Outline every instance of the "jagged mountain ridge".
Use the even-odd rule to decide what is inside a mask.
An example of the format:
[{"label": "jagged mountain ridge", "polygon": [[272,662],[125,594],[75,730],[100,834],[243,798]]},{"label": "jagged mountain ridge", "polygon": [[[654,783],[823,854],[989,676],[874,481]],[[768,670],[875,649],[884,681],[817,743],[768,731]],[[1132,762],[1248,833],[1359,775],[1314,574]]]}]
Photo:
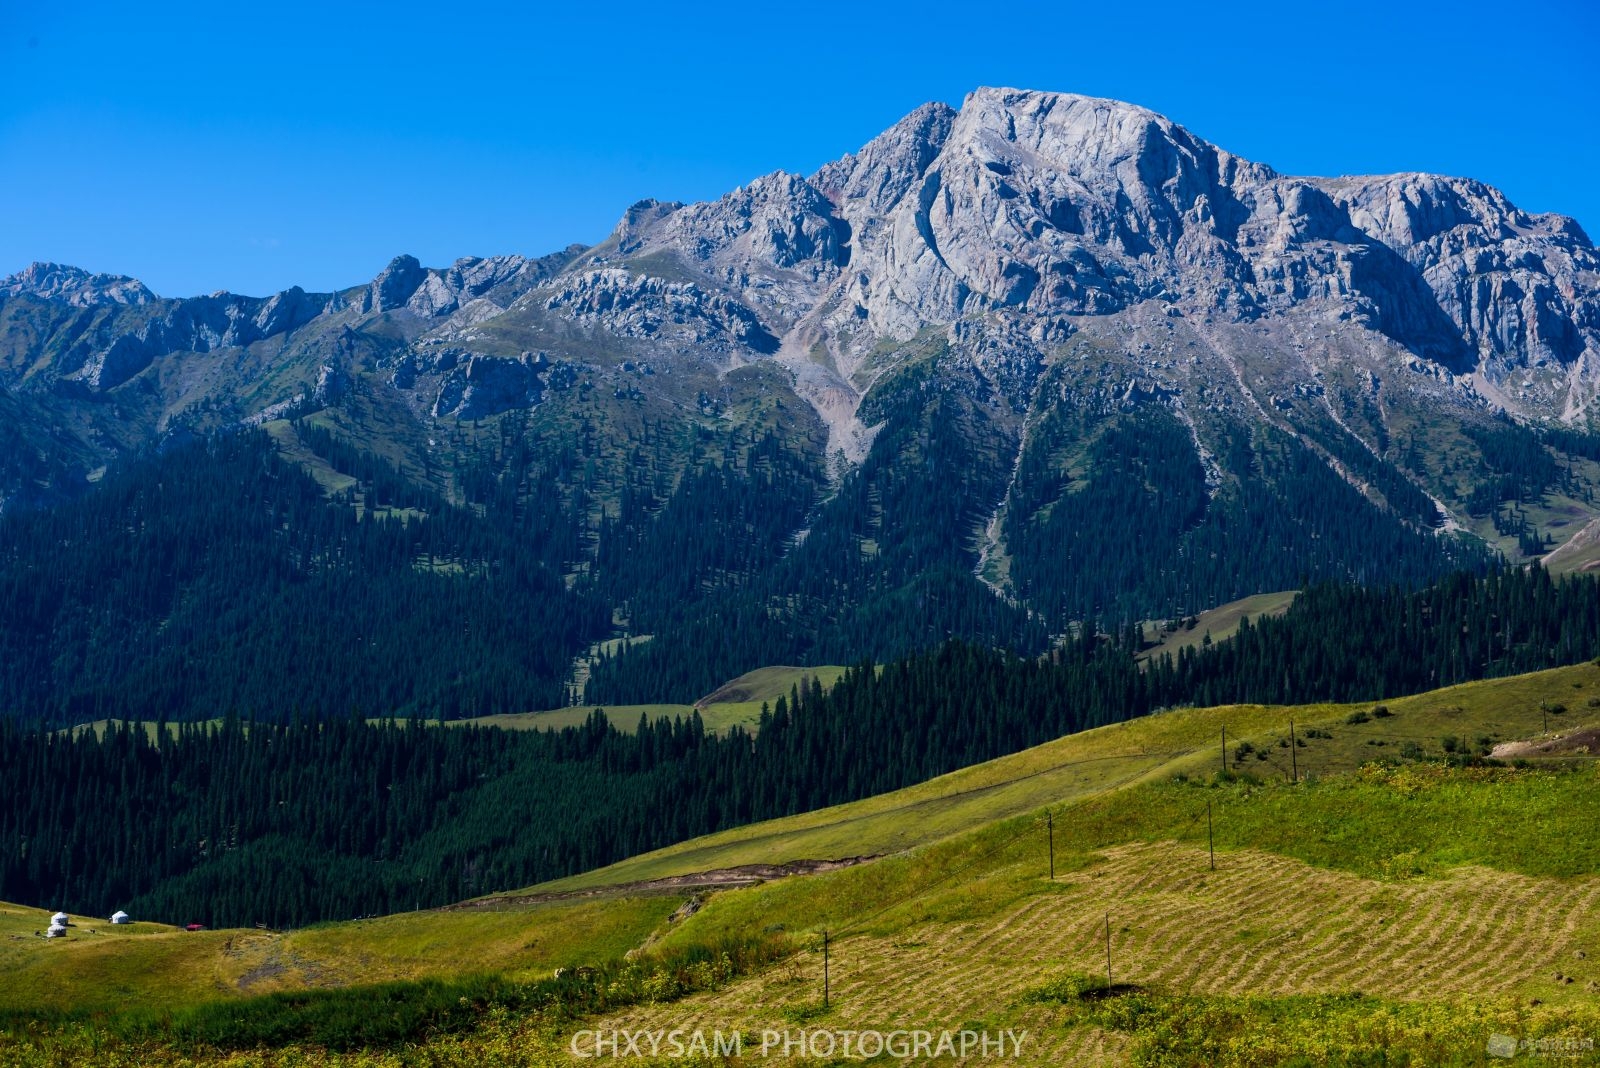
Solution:
[{"label": "jagged mountain ridge", "polygon": [[[861,149],[806,176],[772,172],[710,203],[635,203],[606,242],[541,258],[466,259],[438,270],[401,256],[369,284],[335,293],[161,300],[135,282],[40,264],[0,283],[0,383],[38,462],[1,472],[0,494],[30,500],[71,492],[94,466],[154,442],[299,416],[326,426],[457,500],[473,500],[486,446],[497,484],[560,497],[582,529],[568,579],[605,583],[606,537],[647,537],[720,448],[738,469],[765,436],[811,489],[786,545],[767,547],[731,574],[710,565],[700,584],[711,599],[765,576],[762,597],[787,598],[825,552],[863,557],[853,580],[904,591],[938,568],[981,579],[1008,604],[1049,620],[1192,610],[1207,598],[1307,576],[1394,578],[1382,560],[1323,550],[1345,527],[1322,510],[1361,512],[1404,556],[1467,529],[1517,557],[1539,537],[1562,541],[1592,520],[1599,469],[1580,443],[1563,452],[1525,427],[1587,428],[1600,374],[1600,255],[1573,219],[1525,213],[1481,182],[1428,175],[1294,178],[1211,145],[1168,119],[1133,105],[1063,94],[980,88],[958,109],[926,104]],[[937,552],[913,532],[925,515],[886,513],[883,500],[928,501],[953,496]],[[1128,574],[1084,583],[1064,573],[1094,570],[1109,538]],[[612,588],[618,619],[641,630],[638,591]],[[1196,579],[1195,558],[1251,557]],[[585,473],[551,457],[575,441]],[[1127,540],[1105,529],[1120,515],[1138,524]],[[492,424],[504,448],[482,444]]]},{"label": "jagged mountain ridge", "polygon": [[[1577,222],[1557,215],[1529,216],[1477,181],[1420,175],[1327,179],[1288,178],[1200,141],[1180,126],[1142,108],[1084,97],[987,89],[974,93],[961,111],[927,104],[861,150],[806,178],[775,172],[715,202],[689,206],[643,202],[628,211],[611,240],[567,268],[567,282],[541,303],[573,320],[601,321],[622,336],[654,333],[649,309],[705,322],[697,342],[725,336],[732,348],[766,355],[780,337],[816,318],[845,379],[881,338],[904,340],[920,329],[1013,309],[1038,317],[1106,315],[1151,300],[1243,321],[1319,301],[1454,373],[1480,372],[1490,398],[1521,415],[1543,419],[1558,395],[1566,419],[1587,409],[1600,310],[1594,287],[1600,262]],[[161,355],[248,346],[297,331],[318,318],[402,311],[457,328],[496,316],[519,287],[551,273],[515,255],[427,270],[401,256],[360,293],[308,294],[297,288],[261,300],[221,294],[177,302],[98,351],[79,342],[54,363],[56,377],[101,392],[117,388]],[[37,264],[0,283],[0,293],[89,308],[159,303],[135,280]],[[1518,370],[1537,372],[1530,404],[1511,404],[1498,388]],[[651,256],[669,256],[703,278],[679,279],[649,271]],[[627,276],[607,266],[616,259],[630,266]]]},{"label": "jagged mountain ridge", "polygon": [[89,307],[106,304],[141,305],[150,303],[157,298],[142,283],[129,277],[103,274],[92,274],[79,268],[50,263],[36,262],[0,283],[0,295],[7,296],[29,295],[78,307]]},{"label": "jagged mountain ridge", "polygon": [[[838,346],[850,370],[871,342],[1008,308],[1044,317],[1110,314],[1149,299],[1244,318],[1321,300],[1453,371],[1483,371],[1491,388],[1517,368],[1568,370],[1569,418],[1584,408],[1600,315],[1594,284],[1600,261],[1576,221],[1557,215],[1529,216],[1482,183],[1425,174],[1328,179],[1286,177],[1209,145],[1161,116],[1130,105],[1076,96],[987,89],[974,93],[961,111],[928,104],[862,149],[807,178],[776,172],[714,202],[688,206],[643,202],[628,211],[612,239],[568,269],[569,282],[543,303],[577,318],[618,306],[668,305],[671,317],[701,316],[758,354],[819,309],[831,313],[834,338],[855,318],[871,327]],[[157,355],[247,346],[346,311],[361,316],[404,310],[423,320],[449,317],[453,326],[495,316],[519,286],[551,272],[514,255],[429,270],[402,256],[359,293],[307,294],[297,287],[263,300],[220,294],[183,301],[99,353],[77,346],[86,363],[54,367],[60,378],[103,390],[116,389]],[[0,293],[85,307],[150,305],[158,299],[135,280],[38,263],[0,283]],[[672,285],[651,287],[599,273],[618,258],[648,277],[651,254],[672,256],[704,278],[662,280],[712,291],[674,302]],[[713,286],[741,299],[718,302]],[[619,316],[618,333],[640,329]]]}]

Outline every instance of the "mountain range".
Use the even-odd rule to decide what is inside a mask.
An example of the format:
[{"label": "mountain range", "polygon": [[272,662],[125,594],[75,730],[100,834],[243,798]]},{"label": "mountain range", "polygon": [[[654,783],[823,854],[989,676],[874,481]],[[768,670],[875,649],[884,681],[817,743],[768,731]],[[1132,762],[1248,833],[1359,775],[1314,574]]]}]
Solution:
[{"label": "mountain range", "polygon": [[[323,506],[365,520],[424,527],[448,513],[465,533],[439,553],[408,541],[413,567],[440,582],[489,581],[508,537],[544,577],[527,585],[528,611],[580,618],[532,672],[595,700],[687,700],[755,665],[893,655],[956,636],[1033,651],[1079,625],[1170,619],[1245,595],[1323,580],[1405,584],[1540,556],[1576,569],[1594,560],[1600,439],[1590,428],[1600,381],[1600,254],[1573,218],[1524,212],[1484,183],[1429,174],[1295,178],[1232,154],[1140,106],[1065,94],[979,88],[958,109],[928,103],[859,150],[804,176],[775,171],[708,203],[636,202],[604,242],[537,257],[466,258],[438,269],[401,255],[369,283],[335,292],[163,299],[133,279],[40,263],[0,281],[0,495],[7,518],[92,506],[122,479],[162,486],[164,464],[201,471],[178,510],[256,504],[236,456],[205,484],[206,447],[236,434],[318,486]],[[81,668],[105,642],[182,658],[167,625],[208,580],[202,561],[153,582],[144,614],[68,642]],[[259,530],[263,554],[286,553],[285,583],[320,581],[339,556]],[[59,664],[63,625],[46,612],[11,644]],[[0,535],[6,567],[27,575],[44,540]],[[52,566],[93,568],[110,550],[77,547]],[[139,539],[141,527],[96,523],[95,538]]]}]

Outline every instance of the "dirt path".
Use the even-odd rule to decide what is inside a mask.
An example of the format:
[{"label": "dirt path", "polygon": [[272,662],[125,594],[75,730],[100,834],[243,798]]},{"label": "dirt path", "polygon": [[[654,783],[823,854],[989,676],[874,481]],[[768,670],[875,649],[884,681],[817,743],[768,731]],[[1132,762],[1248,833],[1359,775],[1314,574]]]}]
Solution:
[{"label": "dirt path", "polygon": [[1583,756],[1600,753],[1600,726],[1583,726],[1546,738],[1504,742],[1494,746],[1490,754],[1494,759],[1507,760],[1522,758],[1557,756]]},{"label": "dirt path", "polygon": [[843,869],[880,858],[881,854],[827,860],[799,860],[776,864],[752,864],[571,891],[528,894],[507,894],[465,901],[441,907],[438,911],[470,910],[509,905],[523,905],[592,898],[674,893],[684,891],[746,887],[798,875],[809,875]]}]

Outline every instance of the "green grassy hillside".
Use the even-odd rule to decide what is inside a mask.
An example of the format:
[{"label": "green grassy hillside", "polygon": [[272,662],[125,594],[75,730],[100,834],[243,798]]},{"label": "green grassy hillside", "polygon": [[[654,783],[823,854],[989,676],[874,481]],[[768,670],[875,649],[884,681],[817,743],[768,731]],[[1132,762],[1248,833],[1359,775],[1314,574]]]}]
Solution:
[{"label": "green grassy hillside", "polygon": [[827,689],[845,672],[840,666],[799,667],[771,666],[750,672],[725,684],[692,705],[663,703],[609,706],[579,705],[537,712],[485,716],[451,722],[501,727],[508,729],[554,729],[582,725],[598,706],[615,728],[631,733],[636,730],[641,716],[651,719],[688,717],[698,709],[708,730],[723,732],[737,726],[755,729],[763,704],[770,706],[804,680],[817,679]]},{"label": "green grassy hillside", "polygon": [[1592,520],[1583,523],[1542,560],[1542,564],[1553,573],[1562,574],[1595,570],[1600,564],[1600,520]]},{"label": "green grassy hillside", "polygon": [[449,725],[466,725],[492,726],[513,730],[559,730],[564,728],[581,726],[598,707],[603,712],[609,722],[618,729],[630,733],[636,732],[641,715],[650,719],[686,717],[693,711],[693,706],[670,704],[603,706],[579,705],[535,712],[494,715],[451,721]]},{"label": "green grassy hillside", "polygon": [[[1442,758],[1442,739],[1523,738],[1600,716],[1586,701],[1600,698],[1600,669],[1588,664],[1523,676],[1466,684],[1385,703],[1390,716],[1371,718],[1372,705],[1248,706],[1175,710],[1072,735],[1026,751],[949,774],[911,788],[849,804],[739,828],[652,852],[602,869],[535,888],[539,893],[613,885],[739,865],[886,854],[922,846],[980,825],[1057,804],[1076,802],[1121,787],[1179,774],[1204,775],[1221,769],[1223,729],[1227,730],[1229,768],[1267,778],[1287,777],[1294,763],[1303,777],[1352,772],[1368,761],[1398,754],[1408,741]],[[1291,719],[1296,724],[1298,745],[1292,762],[1286,746]],[[1540,704],[1570,709],[1553,717],[1541,711]],[[1252,746],[1242,765],[1236,757],[1242,741]],[[1364,723],[1346,723],[1357,712],[1369,716]],[[1322,731],[1330,738],[1310,736],[1306,731]]]},{"label": "green grassy hillside", "polygon": [[[1020,1064],[1484,1063],[1489,1036],[1581,1043],[1600,1034],[1600,852],[1590,815],[1600,807],[1600,769],[1590,753],[1600,719],[1600,668],[1588,664],[1372,704],[1180,709],[1073,736],[889,795],[689,842],[582,876],[464,907],[290,932],[122,930],[48,942],[31,936],[45,913],[6,907],[0,922],[0,1008],[18,1011],[179,1005],[305,987],[351,987],[382,980],[440,979],[489,970],[526,984],[558,967],[619,961],[630,948],[680,956],[753,936],[788,942],[779,963],[563,1014],[489,997],[473,1027],[420,1034],[430,1064],[557,1064],[574,1029],[705,1027],[727,1029],[1015,1028],[1029,1031]],[[714,868],[876,855],[878,860],[713,893],[698,874]],[[42,1064],[89,1041],[83,1024],[68,1022],[56,1038],[0,1037],[0,1063]],[[351,1057],[301,1048],[306,1063],[408,1064],[400,1049]],[[278,1055],[185,1048],[193,1063],[276,1064]],[[821,1005],[821,932],[830,942],[830,1003]],[[1532,739],[1516,766],[1478,757]],[[159,1039],[138,1048],[151,1064],[176,1055]],[[1108,932],[1115,994],[1104,994]]]},{"label": "green grassy hillside", "polygon": [[674,896],[607,896],[603,899],[528,903],[516,907],[426,911],[283,932],[250,929],[195,931],[143,922],[114,927],[105,920],[75,916],[67,938],[47,940],[34,934],[49,924],[49,911],[10,904],[0,905],[0,1014],[61,1009],[111,1013],[130,1007],[171,1010],[202,1001],[292,990],[495,971],[517,976],[544,975],[557,966],[594,964],[621,956],[655,930],[680,903]]},{"label": "green grassy hillside", "polygon": [[1281,591],[1254,595],[1206,610],[1193,617],[1193,626],[1184,625],[1184,620],[1164,621],[1146,621],[1147,632],[1152,632],[1154,643],[1143,655],[1147,657],[1165,653],[1176,656],[1181,648],[1199,648],[1208,636],[1214,643],[1236,635],[1242,619],[1282,615],[1294,600],[1299,591]]},{"label": "green grassy hillside", "polygon": [[695,703],[710,728],[722,730],[737,723],[751,728],[757,723],[763,705],[771,706],[808,680],[815,680],[825,689],[831,688],[844,673],[844,667],[823,665],[815,667],[770,666],[749,672],[734,679]]}]

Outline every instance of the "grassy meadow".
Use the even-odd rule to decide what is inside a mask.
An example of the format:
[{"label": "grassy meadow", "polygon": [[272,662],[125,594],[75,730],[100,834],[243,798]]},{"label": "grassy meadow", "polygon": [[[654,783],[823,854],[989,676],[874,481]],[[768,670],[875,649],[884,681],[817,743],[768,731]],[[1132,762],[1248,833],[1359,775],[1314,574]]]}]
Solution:
[{"label": "grassy meadow", "polygon": [[843,674],[844,668],[837,666],[801,667],[774,666],[754,670],[727,683],[692,705],[654,704],[613,706],[579,705],[543,711],[485,716],[450,722],[494,726],[509,729],[558,729],[581,726],[598,707],[614,727],[629,734],[635,732],[642,716],[650,720],[681,718],[685,719],[698,710],[707,729],[721,734],[737,726],[750,730],[756,729],[763,705],[770,707],[806,679],[816,679],[828,688]]},{"label": "grassy meadow", "polygon": [[[1584,730],[1600,723],[1600,668],[1590,664],[1471,684],[1377,704],[1179,709],[1073,736],[885,796],[702,838],[491,903],[288,932],[185,932],[143,924],[112,932],[88,917],[60,944],[32,937],[45,912],[6,906],[0,917],[0,1064],[531,1065],[574,1063],[565,1044],[576,1029],[1007,1029],[1027,1030],[1020,1065],[1502,1064],[1487,1051],[1496,1034],[1572,1063],[1597,1063],[1591,1044],[1600,1034],[1600,774]],[[878,855],[838,870],[716,891],[659,881],[737,865]],[[1516,762],[1483,759],[1505,743],[1531,739],[1548,744]],[[829,1003],[821,1004],[822,932],[829,936]],[[761,945],[725,968],[715,947]],[[583,978],[570,990],[552,978],[559,967]]]},{"label": "grassy meadow", "polygon": [[[1227,731],[1228,770],[1287,780],[1295,764],[1302,778],[1351,772],[1384,756],[1397,757],[1408,741],[1442,759],[1444,737],[1509,739],[1541,736],[1547,722],[1553,732],[1600,720],[1600,708],[1586,705],[1590,697],[1600,698],[1600,668],[1587,664],[1535,674],[1466,684],[1384,703],[1392,715],[1372,717],[1373,704],[1328,704],[1288,707],[1245,705],[1173,710],[1076,734],[885,795],[706,836],[535,888],[539,891],[571,891],[748,864],[773,864],[805,858],[834,858],[898,853],[986,823],[1089,798],[1134,784],[1182,774],[1200,776],[1221,770],[1223,729]],[[1295,758],[1286,746],[1291,720],[1296,726]],[[1252,749],[1243,762],[1237,759],[1238,746],[1247,741]],[[1552,716],[1541,705],[1567,709]],[[1330,737],[1307,737],[1308,729]]]},{"label": "grassy meadow", "polygon": [[1297,596],[1299,591],[1281,591],[1250,596],[1200,612],[1194,618],[1193,627],[1177,626],[1171,631],[1165,630],[1166,620],[1146,621],[1145,627],[1155,643],[1141,655],[1147,657],[1163,654],[1177,655],[1182,648],[1199,649],[1208,636],[1214,643],[1234,636],[1245,618],[1275,617],[1284,614]]}]

